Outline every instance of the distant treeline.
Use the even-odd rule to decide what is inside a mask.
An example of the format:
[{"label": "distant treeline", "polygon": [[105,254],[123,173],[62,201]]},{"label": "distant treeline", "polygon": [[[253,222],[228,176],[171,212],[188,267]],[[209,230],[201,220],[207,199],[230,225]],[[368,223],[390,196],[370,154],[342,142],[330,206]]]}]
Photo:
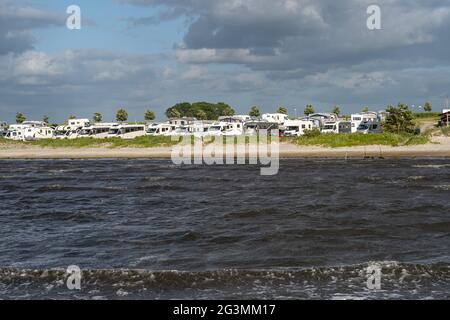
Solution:
[{"label": "distant treeline", "polygon": [[166,116],[170,118],[191,117],[196,118],[199,120],[216,120],[222,116],[231,116],[235,115],[235,110],[230,105],[221,102],[217,103],[200,102],[192,103],[193,104],[186,102],[177,104],[170,108],[166,112]]}]

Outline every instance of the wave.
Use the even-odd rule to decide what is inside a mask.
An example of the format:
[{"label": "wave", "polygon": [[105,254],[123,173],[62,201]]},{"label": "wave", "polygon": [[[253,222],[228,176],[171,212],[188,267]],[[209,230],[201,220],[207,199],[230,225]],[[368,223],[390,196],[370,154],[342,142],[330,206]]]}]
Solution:
[{"label": "wave", "polygon": [[[134,269],[95,269],[82,270],[82,291],[76,294],[77,298],[95,299],[100,298],[110,299],[131,298],[171,299],[176,298],[223,299],[246,298],[253,299],[276,298],[300,299],[305,298],[311,299],[318,298],[322,299],[359,298],[449,298],[450,268],[449,264],[436,264],[426,265],[391,262],[374,262],[358,265],[301,269],[279,269],[257,270],[229,269],[210,271],[189,272],[185,271],[154,271]],[[0,295],[8,298],[27,297],[73,298],[74,293],[68,292],[66,285],[67,274],[63,269],[41,270],[27,270],[4,268],[0,270]],[[382,290],[374,292],[366,288],[368,266],[378,266],[382,272]]]}]

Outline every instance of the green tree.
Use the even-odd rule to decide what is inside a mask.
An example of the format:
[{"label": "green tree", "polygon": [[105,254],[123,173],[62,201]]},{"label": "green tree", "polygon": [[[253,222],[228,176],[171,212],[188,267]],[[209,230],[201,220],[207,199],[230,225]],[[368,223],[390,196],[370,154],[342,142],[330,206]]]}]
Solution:
[{"label": "green tree", "polygon": [[341,112],[340,107],[338,106],[334,106],[332,110],[332,113],[337,114],[335,115],[340,116]]},{"label": "green tree", "polygon": [[[217,103],[201,102],[197,102],[193,103],[183,102],[184,103],[179,103],[166,110],[166,115],[168,118],[191,117],[197,117],[200,111],[203,111],[206,115],[206,120],[217,120],[221,116],[232,116],[235,114],[235,110],[227,104],[222,102]],[[202,112],[199,114],[203,116]]]},{"label": "green tree", "polygon": [[176,109],[169,109],[166,113],[167,117],[170,118],[181,118],[181,112]]},{"label": "green tree", "polygon": [[424,111],[428,112],[432,112],[432,108],[433,110],[431,102],[426,102],[424,106]]},{"label": "green tree", "polygon": [[307,105],[304,110],[304,114],[307,116],[311,115],[311,114],[315,113],[314,107],[311,105]]},{"label": "green tree", "polygon": [[116,116],[116,120],[119,122],[124,122],[128,120],[128,113],[122,108],[121,108],[117,111]]},{"label": "green tree", "polygon": [[46,115],[44,115],[43,118],[43,122],[47,124],[49,123],[49,117]]},{"label": "green tree", "polygon": [[384,127],[386,131],[396,133],[398,134],[403,133],[414,133],[415,130],[414,117],[412,112],[406,104],[399,103],[397,107],[391,106],[387,108],[388,115],[385,122]]},{"label": "green tree", "polygon": [[287,115],[288,113],[288,112],[287,108],[286,108],[282,106],[280,106],[277,111],[277,113],[279,113]]},{"label": "green tree", "polygon": [[367,106],[363,108],[362,111],[364,113],[370,112],[369,111],[369,107]]},{"label": "green tree", "polygon": [[249,114],[252,117],[260,117],[261,115],[260,109],[256,106],[253,106],[250,111]]},{"label": "green tree", "polygon": [[156,119],[156,116],[154,112],[149,110],[148,109],[145,113],[145,120],[148,121],[152,121]]},{"label": "green tree", "polygon": [[69,120],[75,119],[78,118],[74,115],[70,115],[72,116],[69,116]]},{"label": "green tree", "polygon": [[96,113],[95,112],[93,116],[93,120],[95,123],[99,123],[102,122],[102,114],[98,112],[97,112]]},{"label": "green tree", "polygon": [[18,112],[16,114],[16,123],[19,124],[24,123],[22,122],[26,121],[26,118],[22,113]]},{"label": "green tree", "polygon": [[199,120],[207,120],[207,115],[203,110],[199,110],[196,114],[195,118],[197,118]]}]

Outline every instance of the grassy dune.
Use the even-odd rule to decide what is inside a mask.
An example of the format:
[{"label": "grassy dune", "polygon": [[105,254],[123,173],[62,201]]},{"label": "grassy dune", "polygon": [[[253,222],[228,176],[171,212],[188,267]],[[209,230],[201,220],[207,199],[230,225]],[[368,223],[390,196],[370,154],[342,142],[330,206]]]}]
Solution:
[{"label": "grassy dune", "polygon": [[426,144],[429,140],[426,135],[401,135],[389,133],[377,134],[367,134],[367,135],[359,133],[351,134],[333,134],[322,134],[312,137],[301,136],[294,141],[299,145],[308,146],[320,146],[336,148],[341,147],[363,146],[376,145],[394,146]]},{"label": "grassy dune", "polygon": [[[389,133],[377,134],[368,134],[366,135],[357,133],[355,134],[321,134],[314,136],[304,136],[297,138],[282,138],[281,142],[291,143],[303,146],[320,146],[336,148],[341,147],[380,145],[394,146],[426,144],[429,140],[429,133],[421,135],[401,135]],[[29,142],[12,141],[0,138],[0,146],[22,146],[27,145],[51,148],[127,148],[142,148],[169,147],[177,144],[177,141],[172,141],[172,137],[156,136],[144,136],[131,140],[126,140],[118,138],[106,139],[81,138],[69,140],[59,140],[47,139]],[[442,129],[442,133],[448,136],[448,129]],[[208,145],[208,140],[203,142]]]},{"label": "grassy dune", "polygon": [[112,148],[131,147],[142,148],[165,147],[171,146],[177,144],[177,142],[172,141],[171,137],[155,136],[143,136],[131,140],[127,140],[118,138],[104,139],[85,138],[71,139],[60,139],[56,140],[50,139],[46,139],[28,142],[16,141],[12,141],[4,139],[0,139],[0,145],[28,145],[53,148],[92,148],[101,147]]}]

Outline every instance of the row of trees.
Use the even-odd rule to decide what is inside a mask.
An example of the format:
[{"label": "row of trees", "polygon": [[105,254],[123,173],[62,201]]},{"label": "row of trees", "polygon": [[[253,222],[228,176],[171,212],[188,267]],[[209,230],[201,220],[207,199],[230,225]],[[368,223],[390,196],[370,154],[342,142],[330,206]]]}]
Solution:
[{"label": "row of trees", "polygon": [[[116,120],[120,122],[124,122],[128,120],[128,114],[126,110],[122,108],[120,108],[116,113]],[[147,110],[144,115],[144,119],[147,121],[152,121],[156,119],[156,115],[153,111]],[[26,116],[22,113],[18,112],[16,115],[16,123],[19,124],[23,123],[27,120]],[[103,118],[102,114],[97,112],[93,114],[93,121],[96,122],[102,122]],[[49,124],[49,118],[48,116],[44,116],[42,120],[45,123]],[[72,115],[68,118],[71,119],[76,119],[77,117],[73,115]]]}]

